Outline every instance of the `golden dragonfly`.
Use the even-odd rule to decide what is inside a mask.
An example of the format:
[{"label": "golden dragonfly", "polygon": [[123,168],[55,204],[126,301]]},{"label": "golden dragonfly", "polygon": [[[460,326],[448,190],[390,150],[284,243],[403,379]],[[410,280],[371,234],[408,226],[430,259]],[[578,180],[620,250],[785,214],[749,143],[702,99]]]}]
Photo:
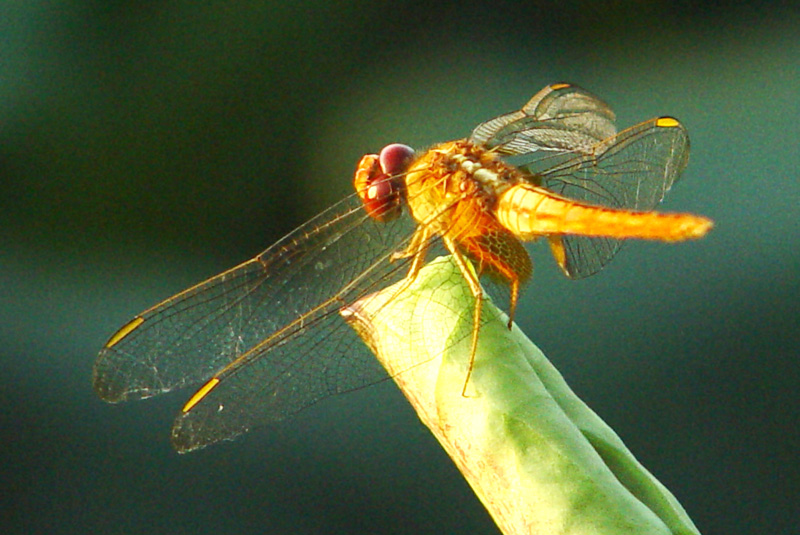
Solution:
[{"label": "golden dragonfly", "polygon": [[684,170],[689,155],[689,137],[681,122],[671,117],[658,117],[617,132],[612,108],[591,93],[570,83],[549,84],[520,109],[479,124],[468,138],[440,144],[419,152],[399,143],[386,146],[379,154],[366,154],[357,166],[354,182],[356,192],[302,225],[256,257],[184,291],[139,314],[110,337],[97,358],[93,376],[95,391],[107,402],[146,398],[187,386],[202,385],[184,406],[173,425],[172,442],[178,451],[189,451],[222,440],[231,439],[258,425],[288,417],[326,397],[383,380],[387,376],[339,314],[344,307],[394,283],[408,286],[435,249],[451,253],[476,299],[473,314],[472,355],[477,344],[484,293],[479,278],[484,274],[501,281],[510,289],[509,316],[512,322],[521,287],[532,275],[532,263],[523,243],[546,238],[558,265],[570,279],[595,274],[610,261],[626,238],[678,241],[703,237],[713,225],[709,219],[693,214],[652,212]]}]

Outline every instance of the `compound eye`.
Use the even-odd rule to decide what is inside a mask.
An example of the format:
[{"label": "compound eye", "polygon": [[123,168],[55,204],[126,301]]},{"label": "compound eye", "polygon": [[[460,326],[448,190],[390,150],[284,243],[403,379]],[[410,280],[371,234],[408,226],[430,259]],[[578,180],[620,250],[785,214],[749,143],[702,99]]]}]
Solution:
[{"label": "compound eye", "polygon": [[380,167],[384,174],[391,177],[404,173],[413,159],[415,154],[414,150],[410,147],[406,145],[398,143],[394,143],[386,146],[381,151],[379,157]]},{"label": "compound eye", "polygon": [[382,173],[376,173],[370,180],[367,188],[362,198],[365,208],[371,217],[379,221],[385,222],[393,220],[400,214],[402,207],[402,178],[388,176]]},{"label": "compound eye", "polygon": [[404,184],[402,176],[388,175],[381,170],[379,155],[370,154],[363,157],[357,168],[354,180],[354,186],[368,214],[373,218],[382,222],[390,221],[400,215],[402,208],[402,192]]}]

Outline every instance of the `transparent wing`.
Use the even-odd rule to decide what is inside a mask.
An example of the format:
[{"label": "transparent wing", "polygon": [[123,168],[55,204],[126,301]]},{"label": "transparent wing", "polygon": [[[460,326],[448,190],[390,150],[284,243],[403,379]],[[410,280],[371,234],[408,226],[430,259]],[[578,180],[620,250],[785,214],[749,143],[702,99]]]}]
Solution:
[{"label": "transparent wing", "polygon": [[[589,153],[564,153],[538,159],[520,167],[540,177],[543,186],[563,196],[592,204],[638,211],[650,211],[658,205],[686,167],[689,153],[689,138],[685,129],[675,118],[661,117],[641,123],[595,145]],[[621,242],[613,239],[576,236],[564,236],[562,240],[565,246],[567,274],[573,278],[586,277],[600,270],[619,250]]]},{"label": "transparent wing", "polygon": [[[614,124],[615,116],[609,106],[588,91],[570,84],[560,83],[548,86],[534,96],[521,110],[499,116],[476,127],[470,139],[509,157],[509,161],[530,173],[532,181],[566,197],[593,204],[641,211],[652,210],[663,198],[665,193],[678,178],[687,163],[689,148],[688,135],[682,125],[670,117],[654,119],[617,133]],[[566,236],[562,238],[566,255],[567,274],[573,278],[586,277],[599,271],[619,250],[621,242],[613,239]]]},{"label": "transparent wing", "polygon": [[494,149],[501,154],[512,155],[527,154],[539,151],[563,151],[589,153],[597,143],[616,134],[614,123],[615,115],[607,104],[591,93],[577,86],[565,83],[548,85],[533,97],[521,110],[502,115],[477,126],[470,137],[471,142]]},{"label": "transparent wing", "polygon": [[640,211],[650,211],[662,201],[666,193],[677,180],[688,162],[689,140],[686,130],[675,118],[662,117],[649,120],[624,130],[618,134],[594,145],[588,153],[572,153],[554,154],[547,157],[533,159],[528,163],[520,163],[520,167],[531,173],[541,176],[542,185],[566,197],[598,205]]},{"label": "transparent wing", "polygon": [[300,227],[255,258],[183,292],[144,312],[111,339],[98,357],[94,371],[94,386],[99,395],[110,402],[151,396],[210,379],[236,360],[239,364],[221,378],[219,386],[190,411],[178,417],[172,436],[177,449],[185,451],[237,435],[258,424],[283,418],[330,395],[364,386],[386,377],[381,367],[339,315],[340,307],[406,276],[407,268],[405,260],[388,261],[392,253],[402,248],[415,227],[407,216],[388,223],[378,223],[367,216],[358,197],[354,194]]}]

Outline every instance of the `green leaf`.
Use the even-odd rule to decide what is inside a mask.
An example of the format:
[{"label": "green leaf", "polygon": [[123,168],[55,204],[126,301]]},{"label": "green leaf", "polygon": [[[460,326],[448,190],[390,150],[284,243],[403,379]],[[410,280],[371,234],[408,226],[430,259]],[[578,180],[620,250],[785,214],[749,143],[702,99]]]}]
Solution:
[{"label": "green leaf", "polygon": [[343,309],[342,314],[368,344],[461,471],[504,533],[568,534],[572,535],[695,534],[700,533],[672,494],[637,461],[616,434],[574,394],[544,355],[517,327],[507,329],[507,317],[488,300],[484,301],[478,349],[464,397],[463,392],[468,372],[474,300],[460,272],[449,256],[432,260],[409,286],[395,285]]}]

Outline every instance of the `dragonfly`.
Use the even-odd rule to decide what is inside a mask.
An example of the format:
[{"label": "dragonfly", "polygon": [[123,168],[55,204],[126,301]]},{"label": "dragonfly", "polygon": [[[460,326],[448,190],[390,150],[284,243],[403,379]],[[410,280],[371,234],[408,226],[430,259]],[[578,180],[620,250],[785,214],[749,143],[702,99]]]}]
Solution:
[{"label": "dragonfly", "polygon": [[521,287],[532,277],[532,262],[524,244],[544,239],[565,276],[576,280],[597,273],[614,257],[625,239],[645,239],[671,242],[700,238],[712,228],[712,221],[696,214],[653,212],[687,165],[690,144],[687,131],[678,120],[663,115],[617,132],[613,110],[597,96],[571,83],[549,84],[520,109],[479,124],[468,138],[442,143],[418,152],[397,142],[361,159],[354,175],[355,192],[308,221],[252,259],[196,285],[142,312],[112,335],[98,355],[93,372],[94,390],[108,403],[147,398],[189,386],[200,386],[178,414],[172,428],[172,445],[181,453],[239,436],[253,428],[291,416],[329,396],[354,390],[386,379],[386,374],[340,313],[350,304],[393,284],[410,285],[428,257],[438,250],[452,255],[474,296],[472,358],[477,344],[484,293],[481,276],[500,281],[510,292],[509,327],[513,319]]}]

